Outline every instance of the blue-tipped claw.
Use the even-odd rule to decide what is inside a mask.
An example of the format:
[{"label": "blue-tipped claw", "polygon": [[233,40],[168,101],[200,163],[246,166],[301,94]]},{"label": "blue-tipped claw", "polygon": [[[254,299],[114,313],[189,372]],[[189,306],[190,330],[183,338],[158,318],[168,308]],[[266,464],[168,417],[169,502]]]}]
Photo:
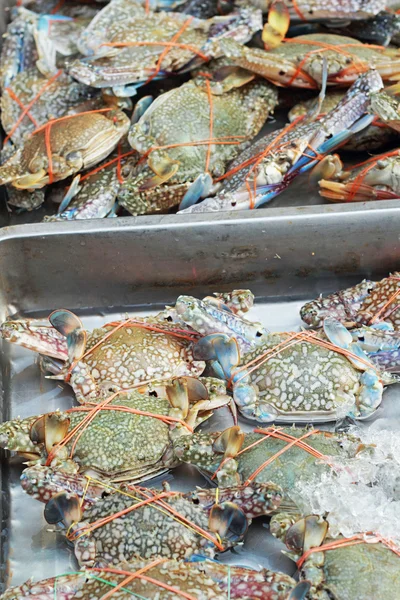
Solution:
[{"label": "blue-tipped claw", "polygon": [[150,96],[145,96],[140,99],[136,104],[131,118],[131,123],[133,124],[137,123],[152,103],[153,101],[153,97],[149,95]]},{"label": "blue-tipped claw", "polygon": [[216,360],[217,357],[213,343],[216,339],[220,338],[229,339],[227,334],[215,333],[217,334],[210,334],[202,338],[194,345],[193,350],[193,355],[196,360],[201,360],[205,361],[212,360]]},{"label": "blue-tipped claw", "polygon": [[186,209],[193,205],[201,198],[207,197],[211,189],[212,183],[212,179],[209,173],[201,173],[191,185],[185,194],[180,204],[179,209],[180,210]]},{"label": "blue-tipped claw", "polygon": [[77,194],[80,190],[79,184],[81,175],[79,174],[75,176],[70,186],[69,187],[67,192],[63,198],[59,206],[58,213],[59,214],[66,210],[71,201]]},{"label": "blue-tipped claw", "polygon": [[308,581],[304,580],[304,581],[299,582],[291,592],[289,596],[288,595],[288,600],[303,600],[306,598],[309,591],[311,587],[311,583]]},{"label": "blue-tipped claw", "polygon": [[53,311],[49,317],[50,322],[54,328],[67,338],[68,356],[71,363],[80,359],[83,354],[85,349],[87,336],[80,319],[70,311],[65,309],[61,309],[59,310]]},{"label": "blue-tipped claw", "polygon": [[215,350],[216,358],[220,365],[226,379],[229,380],[232,375],[232,369],[238,365],[240,361],[240,353],[238,344],[235,338],[231,338],[227,340],[222,338],[218,338],[212,342]]},{"label": "blue-tipped claw", "polygon": [[342,323],[332,317],[327,317],[324,321],[323,325],[324,331],[326,335],[331,343],[344,349],[348,349],[353,342],[353,338],[351,334]]}]

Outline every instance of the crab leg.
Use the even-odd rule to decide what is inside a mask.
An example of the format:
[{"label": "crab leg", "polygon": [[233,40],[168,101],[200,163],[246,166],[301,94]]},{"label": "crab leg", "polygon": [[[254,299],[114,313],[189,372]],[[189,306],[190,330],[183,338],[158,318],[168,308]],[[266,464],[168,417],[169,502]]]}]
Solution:
[{"label": "crab leg", "polygon": [[57,330],[50,326],[41,325],[42,320],[21,319],[23,320],[11,320],[3,323],[0,328],[0,336],[10,342],[40,353],[56,359],[67,360],[68,358],[67,344],[65,338]]}]

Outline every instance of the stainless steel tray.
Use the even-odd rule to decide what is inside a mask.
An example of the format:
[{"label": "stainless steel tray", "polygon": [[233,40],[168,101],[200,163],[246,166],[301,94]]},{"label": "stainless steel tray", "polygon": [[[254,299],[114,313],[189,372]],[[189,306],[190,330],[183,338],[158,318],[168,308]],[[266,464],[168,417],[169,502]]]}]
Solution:
[{"label": "stainless steel tray", "polygon": [[[57,224],[47,227],[36,225],[5,228],[0,232],[0,318],[2,322],[7,315],[46,316],[52,308],[65,307],[77,311],[90,328],[112,318],[132,314],[155,312],[183,292],[201,297],[216,290],[225,291],[237,287],[250,287],[258,297],[253,317],[264,322],[271,330],[287,330],[300,325],[298,310],[304,300],[354,283],[365,277],[378,278],[399,267],[400,259],[400,212],[388,201],[366,210],[360,204],[350,208],[334,206],[321,215],[318,208],[296,209],[296,216],[287,216],[283,209],[272,209],[267,213],[246,213],[240,218],[232,219],[217,215],[210,223],[199,215],[189,218],[160,217]],[[20,459],[2,456],[2,493],[0,497],[2,520],[2,582],[18,584],[32,575],[38,579],[67,571],[75,567],[71,552],[61,536],[50,533],[42,517],[43,506],[25,495],[19,487],[19,477],[22,467]],[[1,403],[3,420],[71,406],[72,394],[70,387],[42,378],[33,353],[3,342],[1,357]],[[263,565],[293,573],[293,564],[280,553],[282,546],[270,536],[262,518],[252,526],[243,551],[223,555],[221,560],[254,566]],[[197,485],[209,485],[198,473],[185,465],[166,477],[175,488],[188,490]],[[385,394],[383,405],[376,418],[387,419],[394,423],[399,416],[399,387],[393,385]],[[222,411],[207,424],[208,428],[218,429],[231,423],[229,415]],[[242,428],[249,430],[253,425],[241,421]],[[151,484],[160,485],[159,478]]]}]

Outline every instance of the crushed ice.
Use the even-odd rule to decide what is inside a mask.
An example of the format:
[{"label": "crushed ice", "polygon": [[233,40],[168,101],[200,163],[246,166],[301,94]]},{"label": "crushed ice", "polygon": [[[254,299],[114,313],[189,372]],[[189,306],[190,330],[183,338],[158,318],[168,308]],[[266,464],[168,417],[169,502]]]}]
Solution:
[{"label": "crushed ice", "polygon": [[321,476],[305,482],[298,478],[293,496],[305,515],[312,513],[327,516],[330,536],[335,537],[340,534],[346,537],[363,532],[373,532],[400,544],[400,437],[397,432],[387,429],[381,429],[376,422],[367,430],[360,430],[354,426],[349,433],[361,438],[363,444],[376,446],[369,452],[361,452],[354,458],[343,460],[334,457],[335,468]]}]

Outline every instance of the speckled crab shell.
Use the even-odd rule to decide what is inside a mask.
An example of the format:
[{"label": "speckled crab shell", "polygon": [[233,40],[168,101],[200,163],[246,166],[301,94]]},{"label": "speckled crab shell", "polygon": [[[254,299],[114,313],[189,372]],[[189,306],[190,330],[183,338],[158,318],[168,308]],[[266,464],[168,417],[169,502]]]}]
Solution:
[{"label": "speckled crab shell", "polygon": [[[298,560],[300,578],[307,580],[311,584],[310,597],[325,600],[336,598],[346,600],[385,600],[391,597],[396,597],[400,578],[399,566],[400,562],[399,548],[394,544],[386,543],[372,533],[359,534],[352,538],[339,537],[334,539],[329,537],[329,523],[314,515],[309,515],[292,525],[286,535],[286,543],[294,560]],[[375,576],[378,572],[386,575],[380,579]],[[362,573],[362,578],[354,577],[355,573]],[[328,530],[328,538],[323,534]],[[336,547],[328,549],[334,543]],[[308,553],[304,553],[306,544]],[[358,540],[365,541],[361,544]],[[346,545],[340,546],[341,542]]]},{"label": "speckled crab shell", "polygon": [[107,569],[86,570],[37,582],[29,581],[20,586],[11,588],[1,596],[1,600],[17,600],[28,597],[35,597],[40,592],[40,600],[53,600],[56,589],[57,600],[100,600],[106,594],[126,580],[129,575],[141,571],[144,577],[139,576],[124,584],[122,589],[112,591],[115,600],[128,600],[133,594],[151,600],[176,600],[181,597],[180,592],[196,600],[226,600],[228,592],[233,599],[260,597],[264,600],[287,600],[289,592],[296,586],[296,582],[288,575],[263,569],[259,571],[205,560],[198,562],[182,562],[164,559],[149,561],[135,559],[127,563],[116,564],[113,572]]},{"label": "speckled crab shell", "polygon": [[[177,462],[171,451],[170,425],[157,418],[123,411],[117,410],[101,410],[82,432],[75,446],[72,461],[65,459],[70,455],[73,441],[69,442],[62,450],[55,455],[52,466],[62,472],[90,471],[105,481],[141,481],[165,471]],[[36,461],[42,457],[42,463],[48,458],[43,445],[34,443],[30,440],[30,429],[39,417],[31,417],[24,419],[7,422],[0,425],[0,446],[27,456]],[[118,406],[130,408],[161,416],[168,416],[172,410],[169,401],[164,398],[144,395],[134,391],[116,398],[108,406]],[[83,408],[57,414],[60,421],[70,418],[69,432],[89,413]],[[178,423],[173,435],[177,435],[184,430],[188,431]]]},{"label": "speckled crab shell", "polygon": [[325,318],[331,316],[348,326],[353,326],[357,324],[369,325],[377,317],[376,321],[386,321],[392,324],[395,330],[400,330],[400,309],[397,309],[397,301],[395,297],[385,310],[385,306],[398,290],[400,286],[400,272],[395,272],[377,283],[366,279],[355,286],[336,292],[325,297],[321,297],[305,304],[300,310],[300,316],[306,323],[315,327],[321,327]]},{"label": "speckled crab shell", "polygon": [[[358,415],[358,400],[361,391],[360,373],[346,357],[335,351],[306,341],[300,342],[286,348],[283,346],[275,356],[273,354],[256,368],[252,367],[240,374],[240,365],[238,369],[237,381],[233,385],[233,393],[239,407],[248,417],[263,421],[285,419],[295,419],[299,421],[315,422],[319,420],[336,419],[341,412],[352,411]],[[270,334],[256,350],[251,350],[242,357],[241,364],[248,365],[267,352],[272,350],[287,339],[287,335]],[[242,385],[249,393],[247,404],[243,404]]]},{"label": "speckled crab shell", "polygon": [[[24,143],[17,151],[0,169],[0,184],[10,183],[20,189],[43,188],[50,180],[59,181],[85,168],[90,168],[105,158],[116,146],[128,129],[130,122],[127,116],[120,110],[105,109],[106,112],[82,113],[71,116],[67,119],[57,120],[37,130]],[[49,148],[51,153],[51,165],[48,154]]]},{"label": "speckled crab shell", "polygon": [[[31,133],[37,128],[43,125],[49,120],[58,118],[66,114],[69,110],[88,98],[93,97],[94,93],[86,86],[75,81],[60,70],[58,75],[54,76],[52,81],[43,75],[35,68],[31,68],[16,75],[1,98],[1,122],[6,133],[11,134],[11,138],[14,143],[19,144]],[[34,123],[26,114],[16,129],[15,126],[24,111],[15,99],[16,95],[23,105],[27,106],[37,97],[29,111]]]},{"label": "speckled crab shell", "polygon": [[[143,155],[153,148],[178,143],[178,147],[163,150],[151,151],[146,158],[123,184],[118,197],[121,204],[133,214],[153,213],[165,210],[178,204],[195,179],[206,171],[209,144],[195,144],[210,139],[210,99],[205,78],[198,77],[180,86],[159,96],[147,110],[137,124],[133,125],[129,133],[128,140],[132,147]],[[262,81],[253,81],[237,88],[233,87],[223,92],[213,93],[214,85],[211,79],[210,87],[213,115],[213,126],[212,137],[216,139],[226,139],[238,137],[235,144],[212,144],[208,167],[209,172],[212,177],[222,176],[228,163],[243,149],[245,144],[259,132],[268,115],[274,108],[277,102],[277,94],[270,84]],[[169,178],[157,177],[158,165],[179,166]]]},{"label": "speckled crab shell", "polygon": [[[270,458],[287,446],[287,442],[261,433],[249,433],[245,434],[240,454],[225,461],[223,452],[218,445],[221,432],[208,433],[195,433],[191,436],[186,436],[176,440],[174,444],[175,453],[182,462],[187,462],[199,469],[201,473],[209,477],[216,473],[216,480],[219,486],[242,485],[252,476],[254,472]],[[257,482],[273,482],[282,488],[284,495],[284,502],[288,498],[295,502],[293,495],[294,484],[300,480],[306,484],[311,479],[328,471],[331,467],[325,462],[317,458],[297,445],[293,445],[259,472],[253,480]],[[315,431],[304,440],[307,444],[325,456],[333,457],[338,456],[341,462],[345,459],[355,457],[358,452],[370,452],[369,448],[361,447],[359,439],[350,435]],[[298,438],[306,433],[308,429],[283,427],[280,431]],[[248,450],[244,450],[259,440],[264,440]]]}]

